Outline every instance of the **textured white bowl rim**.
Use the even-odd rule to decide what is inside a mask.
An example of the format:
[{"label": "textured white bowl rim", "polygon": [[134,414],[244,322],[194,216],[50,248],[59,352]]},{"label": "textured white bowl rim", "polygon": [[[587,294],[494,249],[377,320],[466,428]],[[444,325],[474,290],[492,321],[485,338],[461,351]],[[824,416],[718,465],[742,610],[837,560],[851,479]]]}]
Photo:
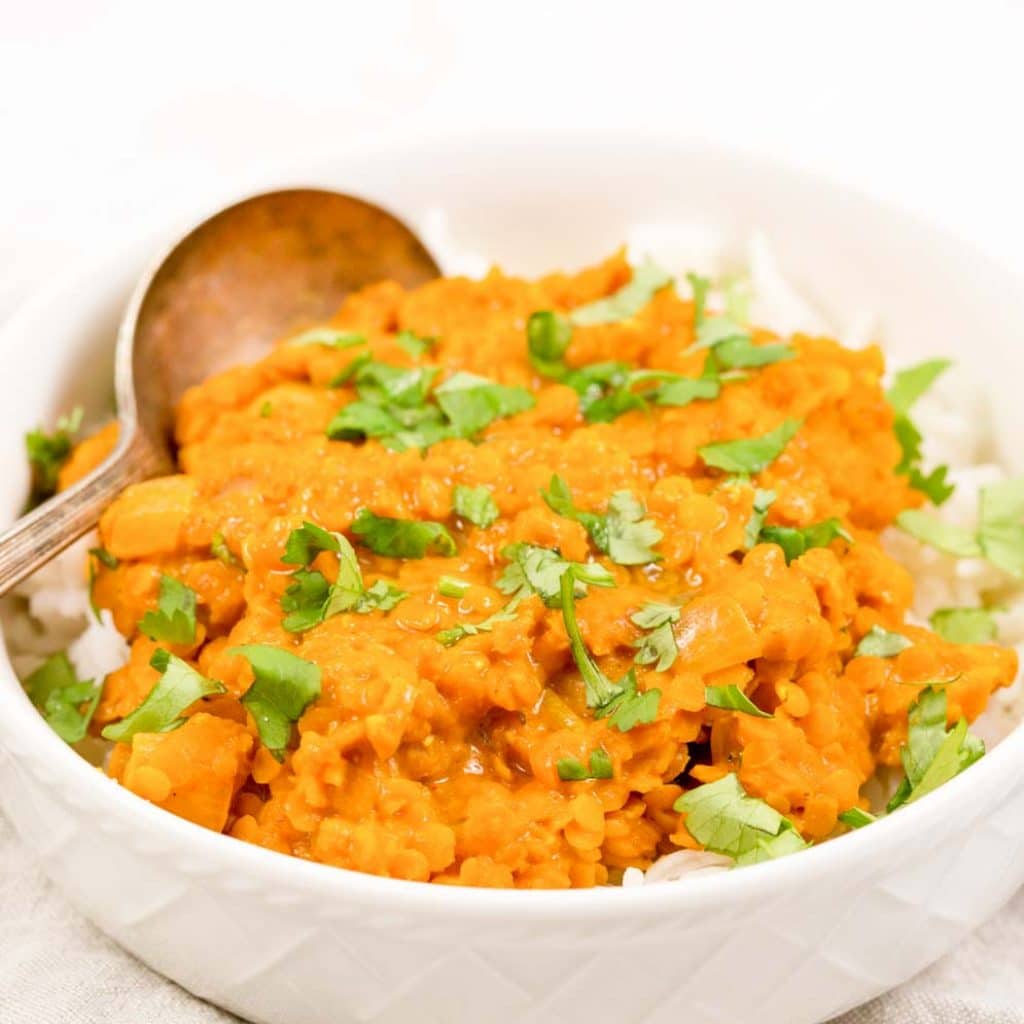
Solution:
[{"label": "textured white bowl rim", "polygon": [[[120,786],[85,761],[54,734],[28,700],[16,680],[4,644],[0,642],[0,670],[5,685],[18,691],[4,703],[5,727],[19,729],[19,742],[30,745],[62,781],[69,800],[77,789],[93,808],[106,804],[122,818],[133,818],[140,833],[159,839],[217,871],[244,876],[270,888],[297,889],[330,900],[348,898],[383,908],[440,914],[465,920],[484,919],[499,914],[526,921],[560,920],[565,922],[629,916],[632,912],[702,910],[747,899],[759,903],[795,884],[805,885],[860,861],[901,862],[904,843],[951,820],[979,792],[1010,789],[1024,773],[1024,729],[1018,727],[976,764],[932,794],[871,825],[784,858],[728,872],[702,874],[680,882],[623,888],[605,887],[580,890],[503,890],[441,885],[384,878],[288,856],[208,830],[162,810]],[[425,142],[499,147],[596,144],[603,140],[596,135],[465,136],[416,138],[404,132],[401,137],[383,138],[361,148],[359,156],[406,153]],[[743,153],[653,134],[634,133],[621,143],[684,150],[727,162],[741,162],[767,175],[783,175],[816,189],[836,187],[826,179]],[[0,349],[90,265],[83,259],[25,301],[0,329]],[[843,188],[844,202],[868,205],[919,233],[966,250],[974,247],[884,202]],[[273,184],[316,184],[305,162],[305,175],[275,177]],[[977,249],[971,257],[1004,275],[1011,272]],[[124,259],[121,245],[103,265],[112,267]],[[4,509],[4,520],[15,517],[17,508]]]}]

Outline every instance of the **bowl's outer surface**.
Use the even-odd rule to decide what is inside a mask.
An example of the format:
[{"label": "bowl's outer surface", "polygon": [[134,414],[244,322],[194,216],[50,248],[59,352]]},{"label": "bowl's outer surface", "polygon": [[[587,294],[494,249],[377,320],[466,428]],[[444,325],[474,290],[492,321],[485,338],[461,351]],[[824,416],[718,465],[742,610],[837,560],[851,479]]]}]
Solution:
[{"label": "bowl's outer surface", "polygon": [[[84,913],[139,958],[199,995],[264,1024],[341,1024],[345,1022],[689,1022],[693,1024],[812,1024],[900,983],[944,953],[1007,900],[1024,879],[1024,734],[1019,730],[962,777],[888,821],[796,856],[748,870],[640,890],[545,893],[448,889],[379,879],[286,858],[194,827],[139,800],[87,766],[52,734],[29,704],[0,653],[0,804],[47,871]],[[830,312],[878,309],[885,333],[911,355],[949,353],[1000,368],[990,376],[992,414],[1003,437],[1018,437],[1024,413],[1015,401],[1015,382],[1024,367],[1024,305],[1017,280],[964,245],[878,204],[782,169],[699,148],[648,140],[561,139],[549,142],[464,140],[383,145],[319,169],[309,181],[365,195],[410,218],[433,205],[446,209],[458,241],[516,270],[532,271],[590,261],[621,242],[628,224],[664,221],[702,225],[730,240],[764,228],[793,279]],[[137,273],[162,239],[147,238],[58,281],[10,322],[0,340],[5,428],[0,439],[0,515],[13,519],[25,494],[20,432],[78,400],[102,410],[109,394],[110,353],[118,310]]]}]

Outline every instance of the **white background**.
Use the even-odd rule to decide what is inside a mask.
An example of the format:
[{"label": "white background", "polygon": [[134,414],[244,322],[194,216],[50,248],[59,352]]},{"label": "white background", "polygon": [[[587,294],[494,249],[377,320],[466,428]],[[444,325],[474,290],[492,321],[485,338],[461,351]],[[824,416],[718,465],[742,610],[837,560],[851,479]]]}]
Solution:
[{"label": "white background", "polygon": [[218,2],[125,0],[0,0],[0,316],[28,289],[77,253],[99,250],[140,220],[151,221],[166,208],[204,210],[204,196],[223,196],[311,154],[343,153],[367,134],[473,129],[643,128],[723,143],[817,171],[913,209],[1024,268],[1019,239],[1024,222],[1021,108],[1024,97],[1024,7],[998,2],[754,2],[600,3],[464,0]]}]

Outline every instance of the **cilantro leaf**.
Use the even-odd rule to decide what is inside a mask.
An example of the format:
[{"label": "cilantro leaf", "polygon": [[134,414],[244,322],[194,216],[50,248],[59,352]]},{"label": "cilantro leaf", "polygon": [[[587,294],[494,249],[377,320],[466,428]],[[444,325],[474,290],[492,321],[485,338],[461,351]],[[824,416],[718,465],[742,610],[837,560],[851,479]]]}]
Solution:
[{"label": "cilantro leaf", "polygon": [[112,570],[117,569],[120,564],[118,558],[103,547],[95,547],[89,549],[88,554],[96,558],[104,567]]},{"label": "cilantro leaf", "polygon": [[727,342],[740,342],[749,344],[752,340],[749,331],[726,314],[710,318],[705,318],[697,329],[694,349],[709,348],[715,348]]},{"label": "cilantro leaf", "polygon": [[665,382],[654,391],[653,398],[656,404],[660,406],[683,408],[698,400],[713,400],[719,397],[721,390],[721,382],[717,375],[697,378],[680,377]]},{"label": "cilantro leaf", "polygon": [[763,711],[754,704],[735,683],[724,686],[705,686],[705,699],[707,706],[727,710],[735,711],[761,718],[773,718],[771,714]]},{"label": "cilantro leaf", "polygon": [[184,723],[183,713],[201,698],[226,691],[220,682],[206,678],[185,661],[160,648],[152,656],[150,664],[163,674],[140,705],[126,717],[105,727],[101,734],[104,738],[117,742],[126,742],[139,733],[159,733],[171,731]]},{"label": "cilantro leaf", "polygon": [[321,670],[317,665],[271,645],[251,644],[232,648],[228,653],[242,656],[248,661],[254,674],[254,682],[242,697],[241,702],[253,715],[262,743],[278,761],[283,761],[285,751],[291,739],[293,726],[308,706],[321,695]]},{"label": "cilantro leaf", "polygon": [[962,527],[940,521],[917,509],[908,509],[900,513],[896,519],[896,525],[920,541],[956,557],[981,557],[983,552],[975,534]]},{"label": "cilantro leaf", "polygon": [[600,670],[583,641],[575,611],[575,586],[577,575],[577,568],[572,564],[561,573],[559,588],[563,620],[570,643],[570,648],[584,683],[587,705],[595,710],[595,718],[609,718],[609,723],[623,733],[638,725],[651,723],[656,717],[661,692],[658,688],[639,693],[635,673],[632,668],[618,683],[613,682]]},{"label": "cilantro leaf", "polygon": [[459,371],[436,388],[434,394],[438,404],[451,423],[451,427],[457,436],[465,438],[473,437],[497,419],[511,416],[533,408],[535,404],[534,396],[524,387],[502,385],[470,373]]},{"label": "cilantro leaf", "polygon": [[469,582],[458,578],[446,575],[442,575],[439,580],[438,585],[438,592],[443,596],[453,598],[460,598],[468,592],[471,586]]},{"label": "cilantro leaf", "polygon": [[714,353],[721,366],[726,369],[759,368],[795,358],[796,353],[790,346],[780,343],[757,345],[748,337],[730,337],[714,345]]},{"label": "cilantro leaf", "polygon": [[459,623],[454,627],[441,631],[436,635],[436,639],[444,646],[449,647],[454,645],[466,637],[473,636],[492,631],[494,626],[500,622],[513,621],[516,617],[516,612],[523,597],[515,596],[500,609],[478,623]]},{"label": "cilantro leaf", "polygon": [[1024,477],[998,482],[981,489],[979,501],[978,541],[987,560],[994,565],[1015,576],[1024,576]]},{"label": "cilantro leaf", "polygon": [[62,740],[70,744],[76,743],[84,738],[102,692],[102,684],[96,684],[92,680],[80,681],[66,654],[62,652],[53,655],[25,679],[24,687],[32,703],[40,710],[46,721]]},{"label": "cilantro leaf", "polygon": [[776,429],[759,437],[706,444],[697,449],[706,466],[720,469],[726,472],[748,475],[759,472],[772,463],[782,452],[801,426],[801,420],[787,419]]},{"label": "cilantro leaf", "polygon": [[629,491],[616,491],[609,500],[607,512],[603,515],[579,510],[574,504],[567,482],[558,475],[552,475],[548,490],[540,493],[551,509],[563,517],[572,519],[583,525],[598,549],[607,554],[618,565],[642,565],[661,559],[652,546],[662,539],[662,533],[652,521],[643,519],[644,507]]},{"label": "cilantro leaf", "polygon": [[231,551],[222,532],[216,531],[212,536],[210,548],[212,556],[228,567],[237,567],[241,564]]},{"label": "cilantro leaf", "polygon": [[639,649],[633,661],[641,665],[654,665],[654,671],[661,672],[667,671],[675,662],[679,648],[671,625],[679,620],[681,610],[679,605],[656,602],[648,602],[630,617],[631,622],[639,628],[648,631],[646,635],[634,642],[633,646]]},{"label": "cilantro leaf", "polygon": [[190,644],[195,641],[196,627],[196,595],[193,590],[173,577],[163,574],[160,578],[158,605],[157,611],[147,611],[137,625],[141,633],[152,639],[174,644]]},{"label": "cilantro leaf", "polygon": [[901,448],[901,459],[895,471],[908,477],[913,488],[926,494],[934,505],[941,505],[953,493],[954,487],[946,481],[947,466],[939,466],[926,476],[920,469],[922,435],[909,417],[910,409],[935,381],[951,364],[950,360],[940,359],[926,362],[897,373],[886,397],[894,411],[893,429]]},{"label": "cilantro leaf", "polygon": [[898,633],[888,631],[876,624],[872,626],[871,630],[862,638],[854,652],[855,657],[871,656],[869,657],[892,658],[913,645],[906,637]]},{"label": "cilantro leaf", "polygon": [[531,314],[527,324],[528,351],[531,365],[541,376],[558,379],[563,378],[568,371],[564,357],[572,338],[572,327],[568,319],[560,314],[552,311],[538,311]]},{"label": "cilantro leaf", "polygon": [[408,520],[378,516],[364,507],[357,514],[351,528],[362,543],[379,555],[397,558],[422,558],[431,553],[449,557],[456,554],[456,544],[446,527],[439,522]]},{"label": "cilantro leaf", "polygon": [[873,823],[878,820],[875,816],[857,807],[853,807],[838,814],[838,820],[853,829],[857,829]]},{"label": "cilantro leaf", "polygon": [[751,515],[744,528],[744,550],[750,551],[759,541],[768,511],[777,498],[776,491],[765,489],[756,489],[754,496]]},{"label": "cilantro leaf", "polygon": [[402,330],[397,335],[395,340],[399,347],[413,358],[420,358],[432,349],[437,343],[437,338],[420,336],[410,330]]},{"label": "cilantro leaf", "polygon": [[613,767],[610,757],[604,749],[599,747],[592,751],[589,757],[588,766],[584,767],[577,759],[569,757],[559,759],[557,763],[557,770],[560,779],[564,781],[578,781],[608,779],[613,778]]},{"label": "cilantro leaf", "polygon": [[737,866],[747,865],[782,856],[806,848],[807,844],[791,822],[761,800],[750,796],[745,792],[735,774],[731,773],[714,782],[699,786],[678,798],[674,805],[674,810],[686,814],[685,824],[688,831],[707,850],[734,858]]},{"label": "cilantro leaf", "polygon": [[561,581],[564,574],[571,569],[576,585],[575,592],[585,593],[585,585],[609,587],[614,585],[614,578],[608,570],[597,562],[579,563],[567,561],[555,550],[520,542],[506,546],[501,553],[510,562],[499,579],[497,586],[502,593],[524,597],[536,593],[548,607],[559,607],[561,602]]},{"label": "cilantro leaf", "polygon": [[711,286],[711,282],[709,278],[701,276],[693,272],[687,272],[686,278],[690,285],[692,290],[693,318],[695,327],[699,327],[703,323],[705,316],[707,296]]},{"label": "cilantro leaf", "polygon": [[[289,564],[298,564],[303,567],[292,574],[292,583],[281,597],[281,608],[287,613],[282,623],[284,628],[292,632],[304,632],[336,614],[352,611],[363,615],[374,610],[389,611],[409,594],[383,580],[378,580],[369,589],[365,587],[357,557],[352,545],[344,535],[328,531],[313,523],[306,521],[289,535],[282,561]],[[322,573],[307,568],[320,552],[331,552],[337,555],[338,569],[335,581],[331,584]]]},{"label": "cilantro leaf", "polygon": [[74,445],[74,437],[81,428],[83,413],[82,407],[75,407],[69,415],[59,418],[53,433],[48,434],[38,427],[25,435],[26,451],[32,474],[31,492],[28,506],[33,507],[56,493],[59,471],[70,456]]},{"label": "cilantro leaf", "polygon": [[301,347],[313,345],[323,346],[340,350],[366,344],[367,339],[363,334],[325,326],[321,326],[307,330],[287,340],[286,345],[290,347]]},{"label": "cilantro leaf", "polygon": [[569,318],[574,326],[586,326],[623,321],[636,316],[651,300],[655,293],[672,282],[672,276],[658,266],[649,258],[633,270],[632,280],[609,296],[579,307],[571,312]]},{"label": "cilantro leaf", "polygon": [[758,540],[763,543],[772,543],[782,547],[787,564],[813,548],[827,547],[834,539],[841,539],[853,544],[853,539],[837,518],[831,518],[815,524],[799,528],[775,525],[763,527]]},{"label": "cilantro leaf", "polygon": [[991,643],[996,640],[998,631],[995,620],[990,612],[983,608],[943,608],[933,613],[929,620],[932,628],[944,639],[952,643],[971,644]]},{"label": "cilantro leaf", "polygon": [[945,689],[934,685],[923,689],[908,711],[908,735],[900,753],[906,776],[886,808],[890,812],[906,803],[912,802],[932,791],[978,760],[985,752],[984,743],[978,738],[969,734],[966,719],[961,719],[953,729],[947,732],[947,697]]},{"label": "cilantro leaf", "polygon": [[490,491],[484,486],[473,488],[457,484],[453,491],[452,499],[453,511],[455,515],[472,523],[480,528],[489,528],[499,517],[499,510]]}]

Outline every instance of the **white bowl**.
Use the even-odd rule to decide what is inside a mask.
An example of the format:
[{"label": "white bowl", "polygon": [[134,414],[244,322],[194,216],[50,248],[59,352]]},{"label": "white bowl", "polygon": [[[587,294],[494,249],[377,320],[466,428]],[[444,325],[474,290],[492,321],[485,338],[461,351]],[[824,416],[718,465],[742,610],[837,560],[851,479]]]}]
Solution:
[{"label": "white bowl", "polygon": [[[53,734],[27,701],[5,658],[0,659],[0,805],[53,879],[98,926],[152,967],[214,1003],[265,1024],[339,1024],[343,1022],[614,1021],[798,1024],[821,1021],[900,983],[946,952],[1007,900],[1024,879],[1024,731],[1018,730],[962,776],[888,820],[789,858],[746,869],[644,888],[559,892],[473,890],[387,880],[292,859],[199,828],[147,804],[91,768]],[[878,310],[886,333],[909,355],[951,352],[990,368],[990,402],[1002,437],[1022,436],[1017,384],[1024,370],[1024,305],[1018,280],[966,246],[892,210],[826,183],[736,156],[653,139],[563,138],[552,141],[445,140],[378,146],[305,174],[306,180],[364,194],[413,219],[427,207],[443,207],[460,242],[514,269],[530,271],[588,262],[614,248],[637,221],[697,224],[724,238],[743,239],[756,227],[772,237],[783,267],[825,308],[840,318],[862,308]],[[133,280],[164,237],[145,239],[64,276],[11,320],[0,340],[0,396],[4,413],[0,515],[14,519],[25,493],[22,432],[84,398],[99,410],[109,399],[110,352],[118,313]],[[1018,445],[1005,456],[1021,464]]]}]

